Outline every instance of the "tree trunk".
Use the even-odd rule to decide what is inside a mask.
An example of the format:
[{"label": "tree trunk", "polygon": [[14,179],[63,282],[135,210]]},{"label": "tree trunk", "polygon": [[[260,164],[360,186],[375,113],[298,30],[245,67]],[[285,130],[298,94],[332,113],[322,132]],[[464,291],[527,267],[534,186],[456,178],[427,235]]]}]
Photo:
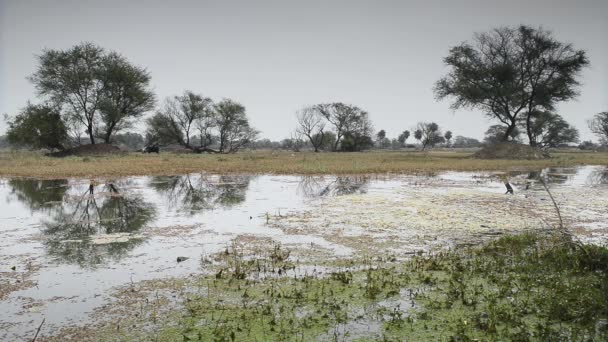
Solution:
[{"label": "tree trunk", "polygon": [[90,143],[94,145],[95,143],[95,138],[93,132],[92,125],[89,125],[87,128],[87,132],[89,133]]},{"label": "tree trunk", "polygon": [[109,127],[107,129],[104,136],[104,141],[106,144],[110,144],[111,140],[111,135],[114,129],[115,125],[115,123],[111,123]]},{"label": "tree trunk", "polygon": [[531,129],[531,112],[528,112],[526,120],[526,128],[530,146],[535,147],[537,144],[533,137]]},{"label": "tree trunk", "polygon": [[509,141],[509,138],[516,127],[516,122],[514,121],[510,124],[505,132],[505,134],[503,137],[502,141],[507,142]]}]

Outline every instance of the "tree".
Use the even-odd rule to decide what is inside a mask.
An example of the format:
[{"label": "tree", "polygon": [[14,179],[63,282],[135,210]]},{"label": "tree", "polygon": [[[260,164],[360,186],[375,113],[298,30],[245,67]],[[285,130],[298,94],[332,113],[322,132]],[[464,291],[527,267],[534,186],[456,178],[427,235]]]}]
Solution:
[{"label": "tree", "polygon": [[147,124],[148,128],[146,134],[147,143],[151,145],[159,144],[164,145],[176,143],[186,148],[194,150],[195,148],[192,144],[192,139],[196,124],[199,120],[203,120],[209,113],[211,109],[211,99],[195,93],[191,91],[185,91],[183,95],[171,97],[166,99],[162,108],[152,117],[147,120]]},{"label": "tree", "polygon": [[296,129],[297,134],[304,136],[309,140],[315,152],[318,152],[324,141],[325,131],[324,133],[325,123],[324,118],[312,107],[305,107],[296,114],[298,125]]},{"label": "tree", "polygon": [[49,105],[35,105],[28,103],[26,107],[17,115],[11,120],[7,117],[8,126],[7,135],[7,139],[10,144],[21,146],[28,146],[35,149],[39,149],[44,148],[61,150],[65,149],[68,138],[67,130],[58,109]]},{"label": "tree", "polygon": [[452,132],[448,130],[448,131],[445,132],[444,137],[447,142],[447,143],[449,147],[450,143],[452,136]]},{"label": "tree", "polygon": [[589,140],[585,141],[583,141],[583,142],[579,144],[578,148],[582,150],[594,150],[598,148],[599,146],[593,142]]},{"label": "tree", "polygon": [[416,129],[414,133],[414,135],[415,139],[419,141],[420,144],[422,139],[423,134],[421,129]]},{"label": "tree", "polygon": [[[489,144],[489,145],[498,143],[504,141],[504,137],[508,128],[507,126],[503,125],[492,125],[486,130],[485,134],[484,143]],[[519,141],[520,131],[516,126],[514,129],[510,131],[507,141]]]},{"label": "tree", "polygon": [[124,133],[119,133],[115,134],[113,138],[113,142],[126,147],[131,150],[140,150],[145,147],[145,142],[144,138],[141,134],[132,132],[126,132]]},{"label": "tree", "polygon": [[127,128],[131,128],[133,120],[140,118],[147,112],[153,109],[155,102],[155,97],[153,92],[149,89],[150,75],[145,69],[135,66],[130,63],[122,56],[113,52],[103,58],[102,65],[103,69],[101,77],[103,82],[103,86],[102,97],[99,105],[99,109],[103,126],[100,130],[105,143],[110,143],[112,135]]},{"label": "tree", "polygon": [[306,143],[303,138],[303,135],[297,132],[297,131],[293,131],[295,132],[292,132],[290,138],[283,139],[281,143],[281,148],[287,150],[291,150],[295,152],[300,152],[301,149]]},{"label": "tree", "polygon": [[385,149],[390,147],[391,145],[391,141],[386,136],[386,131],[384,130],[380,130],[376,135],[376,144],[377,144],[379,148]]},{"label": "tree", "polygon": [[608,145],[608,112],[602,112],[597,114],[590,120],[588,122],[589,129],[596,135],[597,135],[603,145]]},{"label": "tree", "polygon": [[[351,152],[366,150],[373,147],[373,139],[372,137],[373,127],[366,111],[361,111],[357,109],[358,113],[350,120],[346,129],[344,132],[343,139],[340,145],[340,151]],[[336,144],[334,144],[335,149]]]},{"label": "tree", "polygon": [[244,106],[230,99],[225,99],[214,105],[215,120],[218,132],[220,145],[219,150],[220,153],[232,153],[237,151],[248,144],[254,141],[259,132],[251,127],[248,120]]},{"label": "tree", "polygon": [[408,139],[410,135],[410,131],[408,130],[406,130],[400,134],[398,138],[398,140],[402,147],[403,147],[406,145],[407,139]]},{"label": "tree", "polygon": [[557,114],[543,111],[535,114],[530,123],[530,133],[535,145],[541,147],[557,147],[566,144],[579,142],[579,133],[577,129],[569,125],[562,117]]},{"label": "tree", "polygon": [[423,122],[417,123],[417,128],[416,133],[420,132],[420,139],[416,138],[421,141],[422,145],[422,151],[428,146],[434,147],[437,144],[444,142],[445,140],[437,124],[433,122],[429,123]]},{"label": "tree", "polygon": [[145,69],[132,65],[126,58],[115,52],[106,53],[104,49],[94,44],[85,42],[66,50],[44,50],[38,58],[38,68],[29,78],[35,86],[39,95],[44,96],[61,108],[65,123],[74,134],[74,140],[79,143],[83,125],[91,143],[95,145],[97,136],[101,136],[106,143],[110,142],[113,133],[129,127],[133,119],[139,118],[154,107],[154,95],[149,89],[150,75]]},{"label": "tree", "polygon": [[581,70],[589,64],[585,51],[574,49],[572,45],[559,42],[554,39],[551,31],[522,25],[518,27],[501,27],[488,32],[474,35],[473,43],[465,43],[451,48],[444,61],[451,69],[448,75],[440,79],[436,84],[434,89],[437,99],[453,98],[452,109],[473,108],[478,109],[507,126],[502,139],[506,142],[516,128],[521,116],[526,121],[526,129],[532,146],[535,142],[533,138],[530,124],[533,117],[540,110],[553,111],[558,102],[570,100],[578,95],[577,88],[579,84],[577,78]]},{"label": "tree", "polygon": [[336,135],[332,132],[331,131],[327,131],[321,135],[313,137],[315,141],[320,141],[320,144],[319,149],[321,150],[328,151],[332,151],[336,139]]},{"label": "tree", "polygon": [[336,139],[332,150],[337,151],[338,147],[346,133],[350,132],[351,137],[356,135],[353,131],[354,127],[358,125],[358,121],[363,120],[363,116],[367,117],[367,113],[358,107],[338,102],[338,103],[317,104],[311,108],[323,117],[333,126]]},{"label": "tree", "polygon": [[71,119],[85,126],[86,131],[92,144],[95,144],[95,136],[96,114],[102,100],[103,82],[100,76],[103,64],[104,49],[91,43],[82,43],[67,50],[44,50],[38,58],[39,64],[37,71],[30,78],[40,95],[49,97],[56,104],[67,107],[66,113],[70,115]]},{"label": "tree", "polygon": [[481,142],[479,140],[472,138],[461,136],[456,136],[452,145],[453,147],[458,148],[466,148],[477,147],[481,146]]}]

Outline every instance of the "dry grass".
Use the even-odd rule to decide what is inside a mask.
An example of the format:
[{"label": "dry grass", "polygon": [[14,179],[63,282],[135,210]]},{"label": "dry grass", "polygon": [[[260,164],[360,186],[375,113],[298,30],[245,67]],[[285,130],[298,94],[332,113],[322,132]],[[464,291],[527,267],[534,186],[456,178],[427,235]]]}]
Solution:
[{"label": "dry grass", "polygon": [[226,155],[203,155],[166,153],[145,155],[138,153],[92,157],[78,157],[56,158],[46,157],[38,153],[28,152],[12,152],[0,153],[0,176],[32,177],[47,178],[121,176],[136,175],[168,175],[194,172],[225,173],[294,174],[339,174],[428,173],[444,170],[473,171],[478,170],[494,170],[501,171],[535,169],[552,166],[569,166],[587,164],[608,165],[608,153],[578,152],[553,152],[550,160],[484,160],[472,159],[470,152],[437,151],[431,152],[399,152],[335,153],[300,153],[255,151]]}]

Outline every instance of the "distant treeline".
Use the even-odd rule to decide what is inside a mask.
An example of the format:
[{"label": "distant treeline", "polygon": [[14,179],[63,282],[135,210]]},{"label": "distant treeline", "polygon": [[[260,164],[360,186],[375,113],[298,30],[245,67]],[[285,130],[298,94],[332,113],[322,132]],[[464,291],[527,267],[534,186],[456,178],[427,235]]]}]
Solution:
[{"label": "distant treeline", "polygon": [[[64,150],[78,145],[102,142],[123,145],[130,149],[177,146],[194,152],[231,153],[246,148],[279,148],[297,151],[307,149],[315,151],[359,151],[373,148],[396,149],[415,146],[423,149],[435,147],[479,147],[482,142],[445,131],[435,122],[419,122],[393,137],[388,137],[384,129],[375,131],[369,113],[356,105],[339,102],[321,103],[302,107],[295,115],[296,125],[291,134],[279,143],[259,139],[259,131],[250,124],[244,105],[227,98],[218,101],[186,89],[182,94],[168,97],[159,104],[150,84],[151,77],[147,69],[133,64],[119,53],[85,42],[64,50],[46,49],[37,56],[37,68],[29,77],[37,92],[37,102],[30,102],[17,114],[5,117],[9,127],[5,139],[13,145],[39,149]],[[557,104],[577,98],[581,71],[590,65],[586,52],[555,39],[553,33],[544,29],[522,25],[514,27],[501,27],[474,35],[472,41],[451,47],[444,61],[449,71],[433,86],[437,100],[450,99],[453,110],[464,108],[479,110],[497,123],[487,129],[483,144],[511,141],[541,148],[567,146],[579,143],[579,132],[556,112]],[[603,145],[608,144],[608,112],[601,112],[589,119],[588,126]],[[133,132],[136,122],[145,122],[145,133],[141,135]],[[583,142],[584,147],[592,146],[592,142]],[[410,137],[416,142],[407,144]]]}]

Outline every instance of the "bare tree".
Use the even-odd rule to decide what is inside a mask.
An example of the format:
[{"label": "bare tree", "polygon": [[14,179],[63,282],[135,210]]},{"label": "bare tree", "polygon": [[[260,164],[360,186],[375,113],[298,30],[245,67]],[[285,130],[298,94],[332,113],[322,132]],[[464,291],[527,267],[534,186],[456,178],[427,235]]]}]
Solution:
[{"label": "bare tree", "polygon": [[298,126],[296,129],[296,133],[308,138],[308,139],[313,147],[315,152],[318,152],[324,141],[324,137],[325,119],[312,107],[305,107],[299,111],[296,115]]},{"label": "bare tree", "polygon": [[595,134],[597,135],[601,143],[608,146],[608,112],[602,112],[597,114],[591,119],[588,122],[589,129]]}]

